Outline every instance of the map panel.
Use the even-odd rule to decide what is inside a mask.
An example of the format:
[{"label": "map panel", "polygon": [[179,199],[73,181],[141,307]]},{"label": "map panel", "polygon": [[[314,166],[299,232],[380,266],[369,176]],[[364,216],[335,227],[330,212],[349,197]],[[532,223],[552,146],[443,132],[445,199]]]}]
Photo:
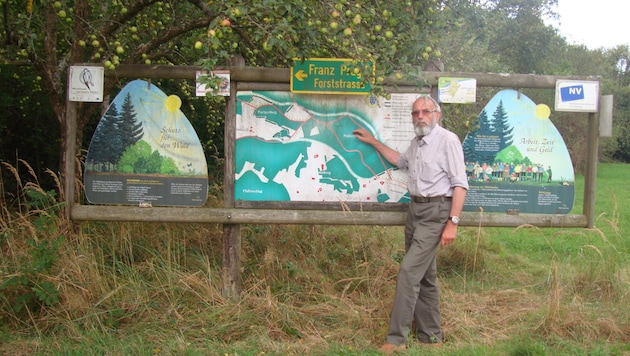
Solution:
[{"label": "map panel", "polygon": [[388,98],[350,95],[312,95],[265,91],[248,91],[237,94],[236,123],[235,200],[252,201],[375,202],[408,202],[406,172],[398,169],[390,164],[370,146],[356,139],[351,132],[360,127],[366,128],[387,145],[400,151],[404,151],[413,137],[413,129],[410,116],[411,105],[420,94],[393,94]]}]

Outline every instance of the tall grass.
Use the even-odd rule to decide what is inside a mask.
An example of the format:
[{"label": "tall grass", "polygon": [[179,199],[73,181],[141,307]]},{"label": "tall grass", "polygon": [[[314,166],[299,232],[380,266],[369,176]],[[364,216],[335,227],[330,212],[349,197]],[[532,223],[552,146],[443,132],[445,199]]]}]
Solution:
[{"label": "tall grass", "polygon": [[[375,355],[386,333],[398,266],[404,252],[402,227],[359,226],[313,226],[247,225],[242,227],[242,295],[238,302],[226,301],[221,294],[222,226],[214,224],[123,223],[87,222],[72,230],[60,216],[56,194],[39,189],[35,175],[30,182],[21,181],[15,167],[4,163],[2,167],[16,181],[20,191],[3,193],[0,209],[0,354],[19,354],[250,355]],[[630,166],[609,164],[599,166],[596,229],[566,229],[461,227],[457,243],[438,252],[444,329],[447,341],[442,349],[425,350],[411,342],[408,354],[477,355],[630,355],[630,248],[624,233],[630,230],[628,222],[627,192],[618,189],[622,177],[630,175]],[[220,188],[214,187],[208,205],[220,205]]]}]

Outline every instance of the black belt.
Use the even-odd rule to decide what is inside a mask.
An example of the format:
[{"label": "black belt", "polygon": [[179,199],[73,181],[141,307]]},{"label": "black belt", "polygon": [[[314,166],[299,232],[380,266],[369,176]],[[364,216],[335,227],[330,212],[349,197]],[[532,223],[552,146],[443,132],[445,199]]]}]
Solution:
[{"label": "black belt", "polygon": [[443,196],[431,197],[427,197],[417,196],[411,195],[411,199],[413,203],[419,203],[440,202],[444,202],[451,201],[452,197]]}]

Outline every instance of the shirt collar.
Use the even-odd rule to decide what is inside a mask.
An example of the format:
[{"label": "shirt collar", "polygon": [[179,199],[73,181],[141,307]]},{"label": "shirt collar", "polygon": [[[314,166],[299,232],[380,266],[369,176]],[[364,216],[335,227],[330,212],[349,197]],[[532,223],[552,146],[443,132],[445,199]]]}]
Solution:
[{"label": "shirt collar", "polygon": [[443,129],[438,123],[432,130],[429,134],[421,137],[416,136],[416,139],[419,145],[423,143],[428,145],[439,136],[438,131],[442,130]]}]

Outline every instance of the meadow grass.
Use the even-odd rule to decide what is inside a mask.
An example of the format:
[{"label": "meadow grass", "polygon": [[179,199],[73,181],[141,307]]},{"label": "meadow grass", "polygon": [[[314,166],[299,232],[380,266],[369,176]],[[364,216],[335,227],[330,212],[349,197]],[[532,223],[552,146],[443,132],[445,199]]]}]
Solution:
[{"label": "meadow grass", "polygon": [[[83,222],[76,231],[60,218],[54,193],[42,191],[34,177],[32,182],[18,182],[19,192],[2,192],[0,211],[0,354],[5,355],[337,355],[376,355],[386,333],[398,266],[403,254],[403,227],[300,225],[246,225],[242,226],[242,296],[236,303],[222,297],[222,226],[215,224],[123,223]],[[457,243],[438,252],[445,347],[427,350],[410,341],[408,355],[630,355],[630,247],[625,234],[630,231],[628,194],[623,180],[630,175],[630,164],[601,164],[598,171],[595,229],[460,227]],[[581,213],[583,178],[577,177],[575,213]],[[220,206],[220,188],[214,187],[209,206]],[[4,164],[3,169],[15,173],[15,168]]]}]

